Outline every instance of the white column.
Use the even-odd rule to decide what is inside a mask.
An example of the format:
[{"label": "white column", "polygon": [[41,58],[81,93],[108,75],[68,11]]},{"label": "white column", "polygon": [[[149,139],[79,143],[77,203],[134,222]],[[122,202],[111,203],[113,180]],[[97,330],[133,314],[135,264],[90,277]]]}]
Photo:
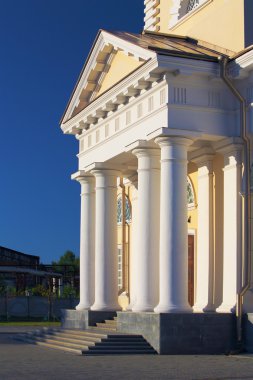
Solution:
[{"label": "white column", "polygon": [[240,193],[241,191],[242,173],[241,158],[241,145],[231,145],[222,150],[224,157],[224,217],[223,264],[223,302],[217,310],[219,312],[235,312],[236,300],[236,296],[241,287],[241,269],[242,223],[242,201]]},{"label": "white column", "polygon": [[132,195],[131,200],[131,211],[132,215],[131,230],[130,253],[130,303],[128,306],[127,310],[132,310],[132,309],[136,302],[136,295],[138,284],[138,275],[137,266],[138,264],[136,259],[138,250],[138,194],[137,183],[134,183]]},{"label": "white column", "polygon": [[119,174],[116,170],[95,169],[91,172],[96,176],[96,198],[95,245],[95,302],[91,309],[100,311],[107,310],[119,310],[120,308],[118,304],[118,263],[117,240],[117,177]]},{"label": "white column", "polygon": [[75,178],[81,185],[81,212],[80,235],[80,302],[75,309],[80,310],[89,309],[94,301],[95,277],[95,246],[94,242],[95,212],[95,183],[94,176],[86,173]]},{"label": "white column", "polygon": [[161,192],[160,215],[160,301],[154,311],[158,313],[185,312],[191,311],[188,301],[188,254],[187,231],[187,147],[193,142],[190,139],[178,137],[162,137],[155,139],[161,148]]},{"label": "white column", "polygon": [[196,284],[196,301],[193,308],[195,312],[210,311],[215,311],[214,300],[214,262],[213,239],[213,155],[203,155],[193,160],[198,166],[198,195],[197,199],[198,207],[197,255],[196,265],[197,269]]},{"label": "white column", "polygon": [[137,148],[132,152],[138,157],[138,248],[136,254],[138,285],[136,288],[136,302],[132,309],[135,312],[153,311],[154,307],[158,301],[159,285],[159,259],[158,255],[159,247],[159,224],[160,172],[160,150],[151,148]]}]

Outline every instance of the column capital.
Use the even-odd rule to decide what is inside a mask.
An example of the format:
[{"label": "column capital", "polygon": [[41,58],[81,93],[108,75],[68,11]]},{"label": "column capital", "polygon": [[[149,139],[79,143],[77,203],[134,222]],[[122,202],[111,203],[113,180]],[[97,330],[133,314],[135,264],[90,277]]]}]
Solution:
[{"label": "column capital", "polygon": [[89,172],[94,175],[98,173],[104,173],[112,176],[114,175],[119,176],[123,173],[121,172],[124,171],[128,168],[126,166],[115,163],[110,163],[106,161],[107,162],[94,162],[86,167],[85,169],[88,173]]},{"label": "column capital", "polygon": [[193,140],[190,138],[186,136],[159,136],[155,139],[155,143],[162,147],[163,146],[167,146],[180,145],[188,147],[189,146],[193,143]]},{"label": "column capital", "polygon": [[126,146],[125,147],[125,151],[128,152],[134,152],[132,151],[138,148],[155,148],[154,142],[153,144],[152,142],[145,140],[136,140],[136,141]]},{"label": "column capital", "polygon": [[89,172],[86,172],[83,170],[79,170],[71,175],[71,180],[75,180],[80,183],[85,182],[92,182],[90,181],[94,180],[94,176]]},{"label": "column capital", "polygon": [[95,177],[106,176],[110,176],[117,177],[121,175],[121,173],[120,171],[116,169],[106,168],[99,168],[99,167],[91,170],[91,172]]},{"label": "column capital", "polygon": [[137,158],[144,157],[160,157],[160,152],[159,148],[149,147],[147,147],[143,146],[145,147],[140,147],[136,148],[132,151],[132,155],[133,153]]},{"label": "column capital", "polygon": [[100,189],[107,189],[105,188],[117,189],[117,177],[121,176],[121,171],[111,169],[111,168],[98,167],[91,170],[91,173],[95,176],[96,180],[96,186],[95,184],[96,191]]}]

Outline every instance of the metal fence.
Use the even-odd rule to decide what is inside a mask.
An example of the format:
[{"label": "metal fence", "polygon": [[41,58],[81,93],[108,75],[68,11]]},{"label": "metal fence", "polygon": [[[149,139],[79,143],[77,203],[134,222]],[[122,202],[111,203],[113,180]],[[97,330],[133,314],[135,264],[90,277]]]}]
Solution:
[{"label": "metal fence", "polygon": [[77,304],[79,303],[79,299],[71,297],[69,298],[58,298],[51,296],[47,297],[33,296],[11,296],[7,294],[0,297],[0,320],[4,321],[22,319],[30,320],[34,319],[39,320],[60,320],[61,316],[61,309],[74,309]]}]

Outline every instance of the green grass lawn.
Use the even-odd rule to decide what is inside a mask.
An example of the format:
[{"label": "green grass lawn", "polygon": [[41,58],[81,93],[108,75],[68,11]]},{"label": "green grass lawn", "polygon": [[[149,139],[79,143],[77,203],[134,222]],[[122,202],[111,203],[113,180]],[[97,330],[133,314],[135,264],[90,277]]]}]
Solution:
[{"label": "green grass lawn", "polygon": [[10,321],[6,322],[8,321],[4,322],[0,322],[0,326],[60,326],[60,322],[41,321]]}]

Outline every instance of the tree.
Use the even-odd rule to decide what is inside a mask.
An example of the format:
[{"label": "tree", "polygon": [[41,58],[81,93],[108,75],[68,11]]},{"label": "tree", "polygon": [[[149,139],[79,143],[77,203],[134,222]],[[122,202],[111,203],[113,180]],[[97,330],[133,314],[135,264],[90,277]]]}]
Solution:
[{"label": "tree", "polygon": [[58,261],[53,261],[52,263],[54,271],[62,274],[62,282],[61,295],[64,297],[72,297],[77,296],[78,292],[78,285],[80,261],[78,256],[77,258],[72,251],[68,250],[62,255]]},{"label": "tree", "polygon": [[72,272],[74,273],[78,271],[79,271],[80,262],[79,257],[76,257],[74,253],[72,251],[68,250],[60,257],[61,258],[57,261],[53,261],[52,264],[57,272],[62,272],[62,268],[58,266],[68,266],[68,272]]}]

